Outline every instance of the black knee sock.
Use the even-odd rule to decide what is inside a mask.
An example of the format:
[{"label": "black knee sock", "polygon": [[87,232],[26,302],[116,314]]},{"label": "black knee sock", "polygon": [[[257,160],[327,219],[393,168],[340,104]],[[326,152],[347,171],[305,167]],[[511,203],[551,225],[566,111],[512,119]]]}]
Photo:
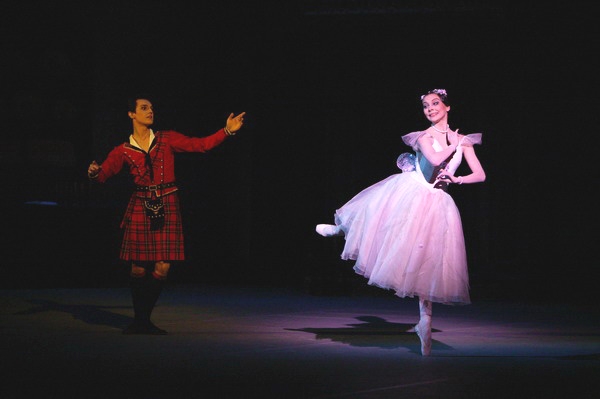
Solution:
[{"label": "black knee sock", "polygon": [[134,312],[134,319],[135,323],[142,323],[144,316],[144,307],[143,303],[144,301],[144,293],[148,278],[144,275],[139,276],[131,276],[130,282],[132,301]]},{"label": "black knee sock", "polygon": [[161,293],[164,286],[164,279],[157,279],[154,275],[150,275],[147,279],[144,289],[143,309],[143,313],[145,318],[144,322],[150,323],[150,317],[152,312]]}]

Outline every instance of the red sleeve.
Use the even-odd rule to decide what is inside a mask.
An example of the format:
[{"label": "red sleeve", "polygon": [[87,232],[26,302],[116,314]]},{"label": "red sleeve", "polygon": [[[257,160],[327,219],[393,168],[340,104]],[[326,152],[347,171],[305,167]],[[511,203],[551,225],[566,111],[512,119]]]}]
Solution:
[{"label": "red sleeve", "polygon": [[123,166],[124,160],[124,155],[120,145],[113,149],[108,155],[106,160],[102,163],[100,172],[97,176],[96,180],[101,183],[104,183],[107,179],[116,174],[119,173]]},{"label": "red sleeve", "polygon": [[169,143],[174,152],[205,152],[215,147],[224,141],[227,136],[223,128],[210,136],[200,138],[194,137],[189,137],[177,132],[171,131],[168,133]]}]

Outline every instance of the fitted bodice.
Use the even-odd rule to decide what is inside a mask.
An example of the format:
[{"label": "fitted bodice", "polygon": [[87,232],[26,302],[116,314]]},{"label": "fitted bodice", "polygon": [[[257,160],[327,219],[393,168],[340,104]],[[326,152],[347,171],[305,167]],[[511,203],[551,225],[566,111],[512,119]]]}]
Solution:
[{"label": "fitted bodice", "polygon": [[[420,151],[417,151],[417,156],[416,169],[418,173],[422,175],[425,181],[428,182],[432,176],[435,170],[435,168]],[[463,148],[461,144],[459,144],[456,149],[446,168],[450,174],[454,175],[458,167],[462,161]],[[432,148],[437,152],[443,151],[443,148],[437,140],[433,137],[433,143]]]},{"label": "fitted bodice", "polygon": [[[422,153],[419,148],[418,139],[427,134],[425,131],[416,131],[402,136],[403,142],[411,147],[415,151],[416,157],[414,164],[414,172],[411,176],[421,182],[431,187],[432,191],[435,183],[428,183],[436,168],[430,163]],[[476,144],[481,144],[482,138],[482,133],[467,134],[469,135],[451,137],[450,141],[458,140],[458,144],[456,151],[448,162],[446,168],[448,172],[454,175],[459,166],[462,161],[464,147]],[[433,142],[432,146],[435,152],[440,152],[444,150],[442,146],[433,136]],[[449,135],[459,135],[454,131],[450,131]],[[399,165],[398,166],[404,171],[404,168]]]}]

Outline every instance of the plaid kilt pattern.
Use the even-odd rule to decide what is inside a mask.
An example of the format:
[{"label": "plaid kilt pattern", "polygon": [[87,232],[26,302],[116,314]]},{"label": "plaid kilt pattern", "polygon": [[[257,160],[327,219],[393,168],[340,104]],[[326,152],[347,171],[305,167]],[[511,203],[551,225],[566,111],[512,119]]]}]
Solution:
[{"label": "plaid kilt pattern", "polygon": [[160,230],[150,231],[150,220],[146,215],[142,200],[134,193],[131,198],[121,225],[125,230],[121,248],[120,259],[128,261],[150,261],[154,262],[161,261],[175,261],[184,260],[184,251],[182,227],[178,196],[176,192],[163,196],[165,218],[164,225]]}]

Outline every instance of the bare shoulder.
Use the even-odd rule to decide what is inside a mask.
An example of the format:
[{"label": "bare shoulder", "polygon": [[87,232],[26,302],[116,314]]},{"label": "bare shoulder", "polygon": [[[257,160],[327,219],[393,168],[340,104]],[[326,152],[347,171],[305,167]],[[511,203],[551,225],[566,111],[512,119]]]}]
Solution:
[{"label": "bare shoulder", "polygon": [[425,144],[431,146],[433,145],[434,139],[432,135],[428,133],[424,133],[418,138],[417,143],[420,144]]},{"label": "bare shoulder", "polygon": [[424,132],[417,140],[419,142],[429,142],[429,143],[433,142],[433,137],[431,134],[427,133]]}]

